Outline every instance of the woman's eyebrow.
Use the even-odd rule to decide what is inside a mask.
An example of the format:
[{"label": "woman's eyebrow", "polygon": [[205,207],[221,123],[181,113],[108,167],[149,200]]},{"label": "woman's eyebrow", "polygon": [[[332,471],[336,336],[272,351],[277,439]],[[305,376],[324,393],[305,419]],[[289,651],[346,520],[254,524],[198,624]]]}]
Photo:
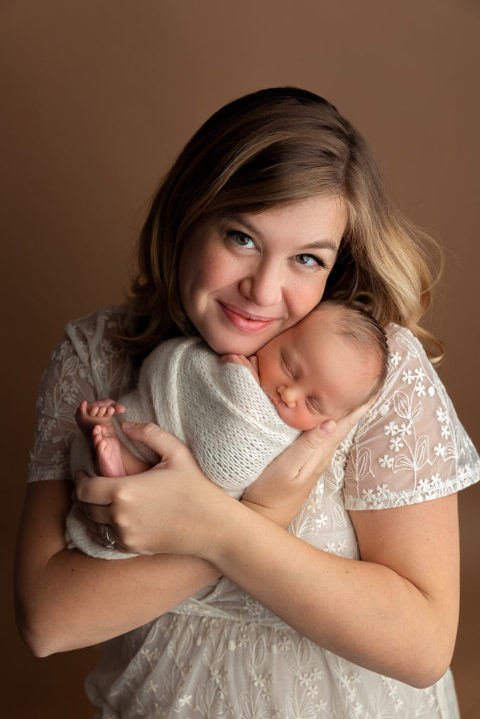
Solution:
[{"label": "woman's eyebrow", "polygon": [[251,223],[240,214],[230,213],[224,212],[221,216],[223,220],[232,221],[242,225],[250,232],[254,235],[257,234],[261,234],[259,230],[255,226],[255,225]]},{"label": "woman's eyebrow", "polygon": [[[225,212],[221,215],[223,220],[236,222],[244,227],[254,236],[262,236],[262,232],[249,220],[244,217],[240,214]],[[306,244],[298,248],[299,252],[306,250],[319,249],[326,249],[336,254],[339,248],[337,244],[331,240],[327,239],[323,239],[321,240],[315,240]]]},{"label": "woman's eyebrow", "polygon": [[332,251],[333,253],[337,253],[339,248],[337,244],[330,240],[318,240],[320,241],[315,241],[307,245],[302,249],[326,249]]}]

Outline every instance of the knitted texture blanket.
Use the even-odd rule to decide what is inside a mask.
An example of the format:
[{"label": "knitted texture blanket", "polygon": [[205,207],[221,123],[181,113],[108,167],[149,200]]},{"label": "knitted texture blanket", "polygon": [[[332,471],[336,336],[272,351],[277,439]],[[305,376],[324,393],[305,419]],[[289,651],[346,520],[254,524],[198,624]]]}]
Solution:
[{"label": "knitted texture blanket", "polygon": [[[235,498],[241,497],[246,488],[258,477],[268,464],[301,433],[281,420],[271,402],[247,367],[230,363],[220,363],[216,354],[197,338],[177,338],[160,344],[142,363],[137,388],[118,400],[128,408],[126,414],[121,415],[119,421],[140,422],[153,422],[175,435],[189,447],[203,472],[211,480]],[[78,548],[89,555],[109,559],[122,559],[135,556],[102,547],[88,537],[80,516],[74,507],[67,518],[67,546]],[[72,472],[81,467],[94,474],[91,448],[80,433],[72,445],[71,462]],[[155,463],[159,458],[144,446],[130,442],[117,426],[118,437],[131,451],[146,462]]]}]

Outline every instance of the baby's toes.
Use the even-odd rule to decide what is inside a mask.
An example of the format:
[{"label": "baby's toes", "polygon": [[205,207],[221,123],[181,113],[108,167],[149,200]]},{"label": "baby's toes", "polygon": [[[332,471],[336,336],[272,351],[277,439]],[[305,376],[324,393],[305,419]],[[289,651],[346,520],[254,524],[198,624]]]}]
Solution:
[{"label": "baby's toes", "polygon": [[103,427],[100,425],[95,425],[92,429],[92,440],[95,447],[98,448],[99,444],[104,438]]}]

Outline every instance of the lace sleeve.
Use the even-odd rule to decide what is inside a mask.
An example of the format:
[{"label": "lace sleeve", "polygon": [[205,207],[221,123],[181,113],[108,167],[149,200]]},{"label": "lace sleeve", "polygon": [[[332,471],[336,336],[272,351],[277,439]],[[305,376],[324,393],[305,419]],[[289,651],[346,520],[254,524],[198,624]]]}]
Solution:
[{"label": "lace sleeve", "polygon": [[84,399],[91,400],[109,396],[115,398],[131,387],[134,377],[130,361],[114,344],[111,338],[118,322],[118,308],[107,308],[68,325],[65,336],[54,350],[41,381],[36,407],[36,419],[33,449],[30,454],[29,482],[54,479],[70,479],[69,458],[71,441],[77,429],[74,416],[76,407]]},{"label": "lace sleeve", "polygon": [[69,465],[69,450],[72,437],[76,429],[74,415],[76,407],[84,399],[90,400],[94,399],[93,382],[90,372],[77,355],[70,339],[66,336],[54,350],[41,381],[36,407],[36,417],[34,443],[30,456],[29,481],[70,478]]},{"label": "lace sleeve", "polygon": [[360,423],[345,468],[344,496],[346,508],[351,510],[380,509],[416,503],[441,497],[470,485],[480,479],[480,461],[473,444],[460,423],[445,389],[418,340],[407,330],[393,324],[388,331],[391,358],[389,371],[382,394],[372,409]]}]

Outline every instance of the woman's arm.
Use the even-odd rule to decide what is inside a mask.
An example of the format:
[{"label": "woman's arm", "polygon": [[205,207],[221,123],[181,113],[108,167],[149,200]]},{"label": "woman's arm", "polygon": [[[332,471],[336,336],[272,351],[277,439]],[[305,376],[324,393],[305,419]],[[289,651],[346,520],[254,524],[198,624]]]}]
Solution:
[{"label": "woman's arm", "polygon": [[[64,533],[65,521],[71,502],[71,485],[65,481],[51,480],[29,484],[18,540],[16,571],[16,603],[19,628],[26,642],[38,657],[95,644],[130,630],[156,618],[219,577],[221,573],[205,560],[191,556],[157,554],[113,562],[89,557],[78,551],[66,549]],[[335,448],[356,417],[352,417],[349,423],[330,434],[324,429],[305,433],[275,461],[249,489],[248,514],[261,513],[280,525],[287,526],[311,490],[319,474],[327,465]],[[154,469],[132,478],[83,478],[96,492],[95,502],[109,504],[117,496],[130,508],[130,525],[145,538],[151,536],[161,520],[156,499],[165,476],[162,469]],[[188,460],[185,469],[187,494],[190,473],[199,473],[198,467],[186,448],[174,438],[151,424],[154,434],[169,437]],[[126,547],[126,541],[113,518],[108,516],[105,523],[115,524],[115,534]],[[110,512],[111,507],[94,506],[91,513]],[[203,481],[224,497],[224,492],[201,475]],[[104,526],[91,523],[101,541]],[[120,526],[128,521],[120,518]]]},{"label": "woman's arm", "polygon": [[18,540],[15,587],[19,629],[34,653],[40,656],[97,643],[131,629],[157,617],[217,578],[220,574],[205,561],[187,557],[145,557],[117,562],[94,559],[74,550],[67,550],[65,540],[65,519],[71,503],[72,486],[69,480],[69,453],[73,433],[77,431],[74,415],[75,409],[83,398],[91,400],[105,392],[106,385],[115,397],[126,392],[125,379],[132,376],[131,367],[112,345],[111,334],[117,330],[118,312],[109,310],[96,313],[72,324],[52,355],[42,379],[37,404],[35,441],[32,453],[31,477],[37,480],[28,485]]},{"label": "woman's arm", "polygon": [[326,649],[364,667],[418,687],[428,687],[441,677],[449,665],[454,648],[458,619],[459,589],[459,557],[456,494],[445,498],[410,506],[386,510],[351,513],[359,543],[362,561],[351,560],[323,552],[270,524],[263,518],[237,509],[234,517],[229,511],[229,522],[220,528],[217,523],[215,542],[207,537],[200,555],[208,559],[233,581],[268,607],[291,626]]},{"label": "woman's arm", "polygon": [[[233,500],[204,478],[183,446],[153,425],[138,425],[128,430],[132,438],[143,441],[162,456],[163,480],[158,484],[156,517],[159,530],[154,539],[155,546],[142,546],[141,520],[152,521],[148,516],[135,515],[136,502],[132,492],[143,491],[138,483],[120,487],[85,479],[78,489],[81,500],[97,503],[89,511],[95,522],[114,524],[125,545],[135,551],[163,551],[194,555],[208,560],[233,581],[272,610],[290,625],[325,648],[365,667],[419,687],[430,685],[444,673],[452,655],[458,616],[458,528],[455,496],[396,509],[352,513],[363,561],[349,560],[317,549],[290,534],[264,517]],[[148,482],[147,473],[137,478],[137,482]]]},{"label": "woman's arm", "polygon": [[220,573],[206,561],[192,557],[159,555],[132,559],[119,562],[94,559],[75,550],[66,549],[64,536],[65,518],[71,502],[71,486],[68,482],[51,480],[29,484],[18,539],[15,579],[17,619],[21,634],[35,655],[42,656],[95,644],[130,630],[156,618],[219,577]]}]

